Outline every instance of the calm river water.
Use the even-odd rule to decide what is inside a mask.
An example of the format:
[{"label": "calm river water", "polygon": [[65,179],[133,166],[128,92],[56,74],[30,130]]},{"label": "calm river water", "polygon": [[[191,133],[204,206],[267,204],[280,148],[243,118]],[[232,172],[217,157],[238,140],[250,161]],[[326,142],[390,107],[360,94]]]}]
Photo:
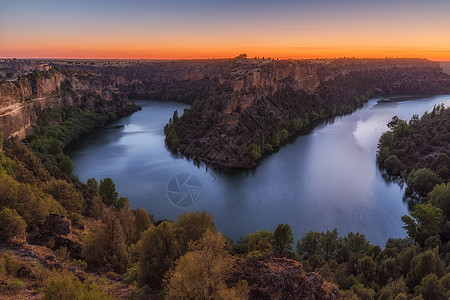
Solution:
[{"label": "calm river water", "polygon": [[158,219],[174,219],[184,212],[200,211],[205,210],[214,216],[214,220],[219,230],[234,240],[248,233],[265,229],[274,231],[278,223],[288,223],[291,227],[296,239],[300,239],[306,232],[338,229],[340,235],[345,235],[350,231],[363,233],[372,243],[383,246],[389,237],[406,237],[400,217],[408,213],[407,204],[402,201],[403,190],[399,185],[384,181],[376,164],[376,149],[379,136],[388,129],[386,125],[395,114],[403,119],[431,110],[435,104],[445,103],[450,106],[450,96],[436,96],[406,101],[379,102],[375,98],[353,114],[336,118],[318,125],[307,134],[300,136],[274,154],[263,160],[257,168],[247,172],[219,173],[202,165],[198,167],[192,161],[171,153],[164,145],[163,127],[176,108],[180,113],[187,105],[173,102],[140,100],[133,101],[142,106],[142,110],[82,137],[69,147],[68,152],[74,163],[76,173],[84,183],[91,176],[99,180],[108,176],[113,179],[120,195],[128,197],[133,208],[145,208]]}]

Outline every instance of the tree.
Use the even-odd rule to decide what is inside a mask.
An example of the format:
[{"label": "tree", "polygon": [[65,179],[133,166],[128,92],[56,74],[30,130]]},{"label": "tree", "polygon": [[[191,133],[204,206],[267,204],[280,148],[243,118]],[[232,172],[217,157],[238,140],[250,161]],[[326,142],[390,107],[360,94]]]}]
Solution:
[{"label": "tree", "polygon": [[339,238],[338,237],[338,233],[336,228],[332,231],[327,230],[327,232],[322,234],[321,242],[321,246],[325,259],[329,260],[335,258],[341,246],[341,242]]},{"label": "tree", "polygon": [[113,269],[119,273],[123,273],[128,266],[128,259],[125,242],[126,238],[123,228],[119,220],[111,208],[105,208],[102,215],[103,224],[95,229],[85,237],[84,244],[82,251],[82,255],[89,264],[96,266],[99,268]]},{"label": "tree", "polygon": [[407,186],[406,191],[405,191],[407,195],[416,195],[423,198],[430,192],[431,192],[436,185],[441,183],[442,181],[440,177],[428,168],[421,168],[411,172],[407,178],[406,182]]},{"label": "tree", "polygon": [[27,225],[24,219],[17,213],[15,209],[5,208],[0,211],[0,241],[7,241],[14,237],[25,236],[25,232]]},{"label": "tree", "polygon": [[152,216],[145,210],[141,208],[138,209],[133,211],[133,212],[135,216],[134,231],[135,229],[134,238],[134,242],[136,242],[140,239],[141,239],[143,233],[152,226]]},{"label": "tree", "polygon": [[114,183],[111,178],[107,177],[108,178],[103,179],[100,181],[99,190],[100,195],[102,195],[104,203],[110,206],[114,205],[117,202],[118,198],[118,193],[116,192],[116,188]]},{"label": "tree", "polygon": [[450,182],[446,183],[443,183],[439,185],[436,185],[432,191],[428,194],[428,199],[429,203],[430,203],[436,207],[442,209],[444,215],[450,220]]},{"label": "tree", "polygon": [[[252,233],[250,233],[245,236],[240,238],[237,243],[234,249],[237,253],[248,253],[255,250],[254,248],[256,248],[256,250],[262,250],[260,249],[265,243],[267,247],[268,246],[266,242],[270,242],[273,238],[273,234],[271,231],[265,230],[261,230],[263,231],[259,231]],[[270,248],[272,247],[270,244]]]},{"label": "tree", "polygon": [[438,278],[443,276],[445,274],[445,270],[444,265],[438,254],[438,248],[436,248],[419,254],[414,257],[410,262],[410,268],[406,278],[406,283],[411,290],[421,282],[424,277],[433,272]]},{"label": "tree", "polygon": [[96,193],[100,192],[99,191],[99,185],[96,179],[94,178],[89,178],[87,181],[87,186]]},{"label": "tree", "polygon": [[65,155],[64,155],[61,160],[60,164],[59,165],[62,171],[67,175],[71,176],[74,169],[74,166],[72,161],[69,156]]},{"label": "tree", "polygon": [[297,245],[296,248],[297,254],[300,259],[305,259],[305,260],[314,255],[320,255],[322,254],[321,243],[321,233],[317,232],[313,232],[311,231],[306,234],[301,240],[297,241]]},{"label": "tree", "polygon": [[49,194],[53,196],[54,199],[58,201],[61,205],[69,211],[80,213],[83,208],[85,201],[81,193],[76,189],[74,185],[64,180],[60,179],[56,180],[52,178],[44,187],[44,191]]},{"label": "tree", "polygon": [[228,288],[225,279],[231,269],[231,256],[225,248],[225,240],[219,233],[207,231],[201,239],[190,246],[190,251],[178,259],[174,270],[168,274],[165,280],[166,292],[165,299],[246,299],[248,296],[248,287],[242,286],[234,288]]},{"label": "tree", "polygon": [[292,251],[292,245],[294,241],[293,235],[291,229],[291,227],[287,224],[279,224],[274,232],[272,245],[275,256],[280,257],[286,257],[291,255]]},{"label": "tree", "polygon": [[176,260],[180,254],[179,246],[176,240],[174,224],[166,221],[164,221],[155,227],[152,227],[144,233],[140,254],[138,277],[138,282],[139,286],[143,286],[147,285],[151,288],[158,289],[161,287],[163,275],[171,268],[174,266]]},{"label": "tree", "polygon": [[421,284],[414,288],[416,295],[422,295],[424,300],[448,300],[448,295],[446,295],[446,289],[444,288],[436,275],[432,273],[421,279]]},{"label": "tree", "polygon": [[216,231],[215,225],[213,221],[213,217],[205,211],[201,212],[185,213],[182,215],[178,216],[178,220],[175,227],[178,243],[180,247],[182,252],[184,253],[188,250],[188,246],[190,242],[194,242],[202,238],[202,237],[207,230],[214,232]]},{"label": "tree", "polygon": [[391,174],[395,176],[400,176],[401,173],[405,168],[404,164],[400,161],[396,155],[392,155],[385,159],[384,162],[384,168]]},{"label": "tree", "polygon": [[444,221],[444,217],[440,208],[437,208],[430,204],[422,204],[415,206],[414,211],[410,214],[413,218],[407,215],[402,216],[402,221],[406,225],[402,227],[407,231],[409,237],[423,246],[426,239],[440,233],[442,229],[442,225]]}]

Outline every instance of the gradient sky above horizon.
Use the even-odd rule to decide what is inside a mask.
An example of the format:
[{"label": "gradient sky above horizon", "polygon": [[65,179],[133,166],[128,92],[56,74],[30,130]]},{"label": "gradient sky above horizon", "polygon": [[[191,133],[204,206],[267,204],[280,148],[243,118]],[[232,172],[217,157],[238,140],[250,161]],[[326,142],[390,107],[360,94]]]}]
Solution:
[{"label": "gradient sky above horizon", "polygon": [[450,0],[380,0],[376,1],[358,0],[258,0],[194,0],[190,1],[172,0],[131,0],[125,1],[107,0],[34,0],[10,1],[0,0],[0,58],[144,58],[209,58],[232,57],[245,52],[251,57],[258,56],[286,58],[359,57],[423,57],[435,60],[450,60]]}]

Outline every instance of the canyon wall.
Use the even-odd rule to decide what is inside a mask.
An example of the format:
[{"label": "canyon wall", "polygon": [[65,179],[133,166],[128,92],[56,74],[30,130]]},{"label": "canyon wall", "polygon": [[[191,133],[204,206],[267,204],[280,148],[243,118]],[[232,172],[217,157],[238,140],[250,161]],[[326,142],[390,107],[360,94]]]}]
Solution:
[{"label": "canyon wall", "polygon": [[214,165],[220,168],[250,168],[256,165],[261,158],[277,150],[291,136],[295,136],[300,129],[321,119],[351,112],[364,104],[370,97],[392,95],[428,95],[444,93],[450,93],[450,76],[441,70],[439,63],[420,59],[352,59],[281,61],[259,61],[242,59],[235,61],[230,70],[229,74],[221,79],[218,86],[208,94],[208,97],[197,103],[174,124],[167,129],[169,146],[187,155]]},{"label": "canyon wall", "polygon": [[34,71],[26,75],[22,74],[18,75],[17,81],[0,81],[0,128],[2,129],[4,138],[15,136],[22,140],[27,134],[32,132],[40,112],[46,109],[55,108],[61,108],[65,106],[76,106],[98,111],[105,111],[114,110],[122,107],[132,105],[123,94],[118,91],[113,80],[106,75],[83,72],[62,71],[60,72],[53,69],[47,71]]}]

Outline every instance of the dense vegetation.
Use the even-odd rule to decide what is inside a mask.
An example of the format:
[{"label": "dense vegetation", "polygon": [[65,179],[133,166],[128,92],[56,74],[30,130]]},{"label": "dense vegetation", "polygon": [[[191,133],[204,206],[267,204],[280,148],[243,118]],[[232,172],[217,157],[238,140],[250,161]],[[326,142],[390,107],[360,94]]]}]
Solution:
[{"label": "dense vegetation", "polygon": [[[306,271],[315,271],[340,288],[345,299],[448,299],[450,288],[450,188],[447,177],[443,177],[441,159],[438,167],[431,167],[436,158],[429,159],[430,164],[402,168],[399,173],[422,203],[416,206],[411,215],[401,217],[409,237],[404,239],[388,239],[384,249],[370,244],[361,233],[350,233],[341,238],[337,231],[311,232],[295,243],[290,226],[281,223],[273,232],[266,230],[249,234],[235,243],[221,235],[216,229],[212,217],[203,211],[179,216],[177,221],[157,221],[143,209],[131,210],[127,198],[119,196],[111,179],[105,178],[98,181],[92,177],[84,184],[71,174],[71,164],[62,151],[70,141],[94,127],[107,122],[109,118],[81,109],[67,108],[63,110],[43,112],[36,132],[23,143],[13,139],[1,142],[3,150],[0,154],[0,240],[8,246],[0,246],[0,293],[12,296],[25,289],[35,290],[46,299],[114,299],[120,294],[119,289],[128,289],[128,295],[135,298],[146,298],[157,295],[169,299],[245,299],[252,296],[249,284],[244,279],[232,285],[228,279],[233,270],[233,264],[239,258],[257,261],[269,256],[284,257],[300,261]],[[441,142],[442,124],[448,127],[448,109],[439,106],[419,119],[415,117],[418,126],[396,119],[390,124],[394,137],[390,144],[386,133],[380,141],[380,151],[397,151],[402,140],[427,126],[422,134],[437,132],[436,140]],[[46,264],[29,264],[10,247],[24,247],[24,237],[28,243],[41,245],[52,249],[63,265],[45,268]],[[63,237],[64,245],[55,241],[62,238],[56,234],[48,240],[45,235],[50,212],[66,216],[71,220],[73,230],[68,237]],[[410,165],[403,152],[393,152],[399,161],[406,166]],[[179,122],[175,113],[171,122]],[[448,141],[443,147],[448,150]],[[424,160],[430,156],[424,153]]]},{"label": "dense vegetation", "polygon": [[[180,151],[186,155],[206,162],[220,168],[250,168],[256,165],[260,159],[276,151],[291,138],[318,120],[352,112],[360,107],[370,98],[375,95],[410,94],[426,94],[442,92],[448,90],[449,76],[438,69],[429,68],[389,68],[377,66],[379,62],[374,60],[374,69],[366,69],[355,62],[354,70],[334,76],[329,75],[342,68],[339,61],[329,65],[320,66],[317,72],[320,77],[332,76],[330,80],[321,80],[313,92],[298,88],[294,76],[288,76],[282,79],[272,76],[289,68],[289,62],[283,61],[264,64],[256,68],[249,62],[232,69],[226,80],[205,98],[198,98],[191,107],[178,119],[169,121],[165,132],[167,145],[175,151]],[[277,85],[266,87],[253,85],[251,78],[256,74],[262,78],[273,81]],[[306,70],[312,67],[305,61],[301,67]]]}]

